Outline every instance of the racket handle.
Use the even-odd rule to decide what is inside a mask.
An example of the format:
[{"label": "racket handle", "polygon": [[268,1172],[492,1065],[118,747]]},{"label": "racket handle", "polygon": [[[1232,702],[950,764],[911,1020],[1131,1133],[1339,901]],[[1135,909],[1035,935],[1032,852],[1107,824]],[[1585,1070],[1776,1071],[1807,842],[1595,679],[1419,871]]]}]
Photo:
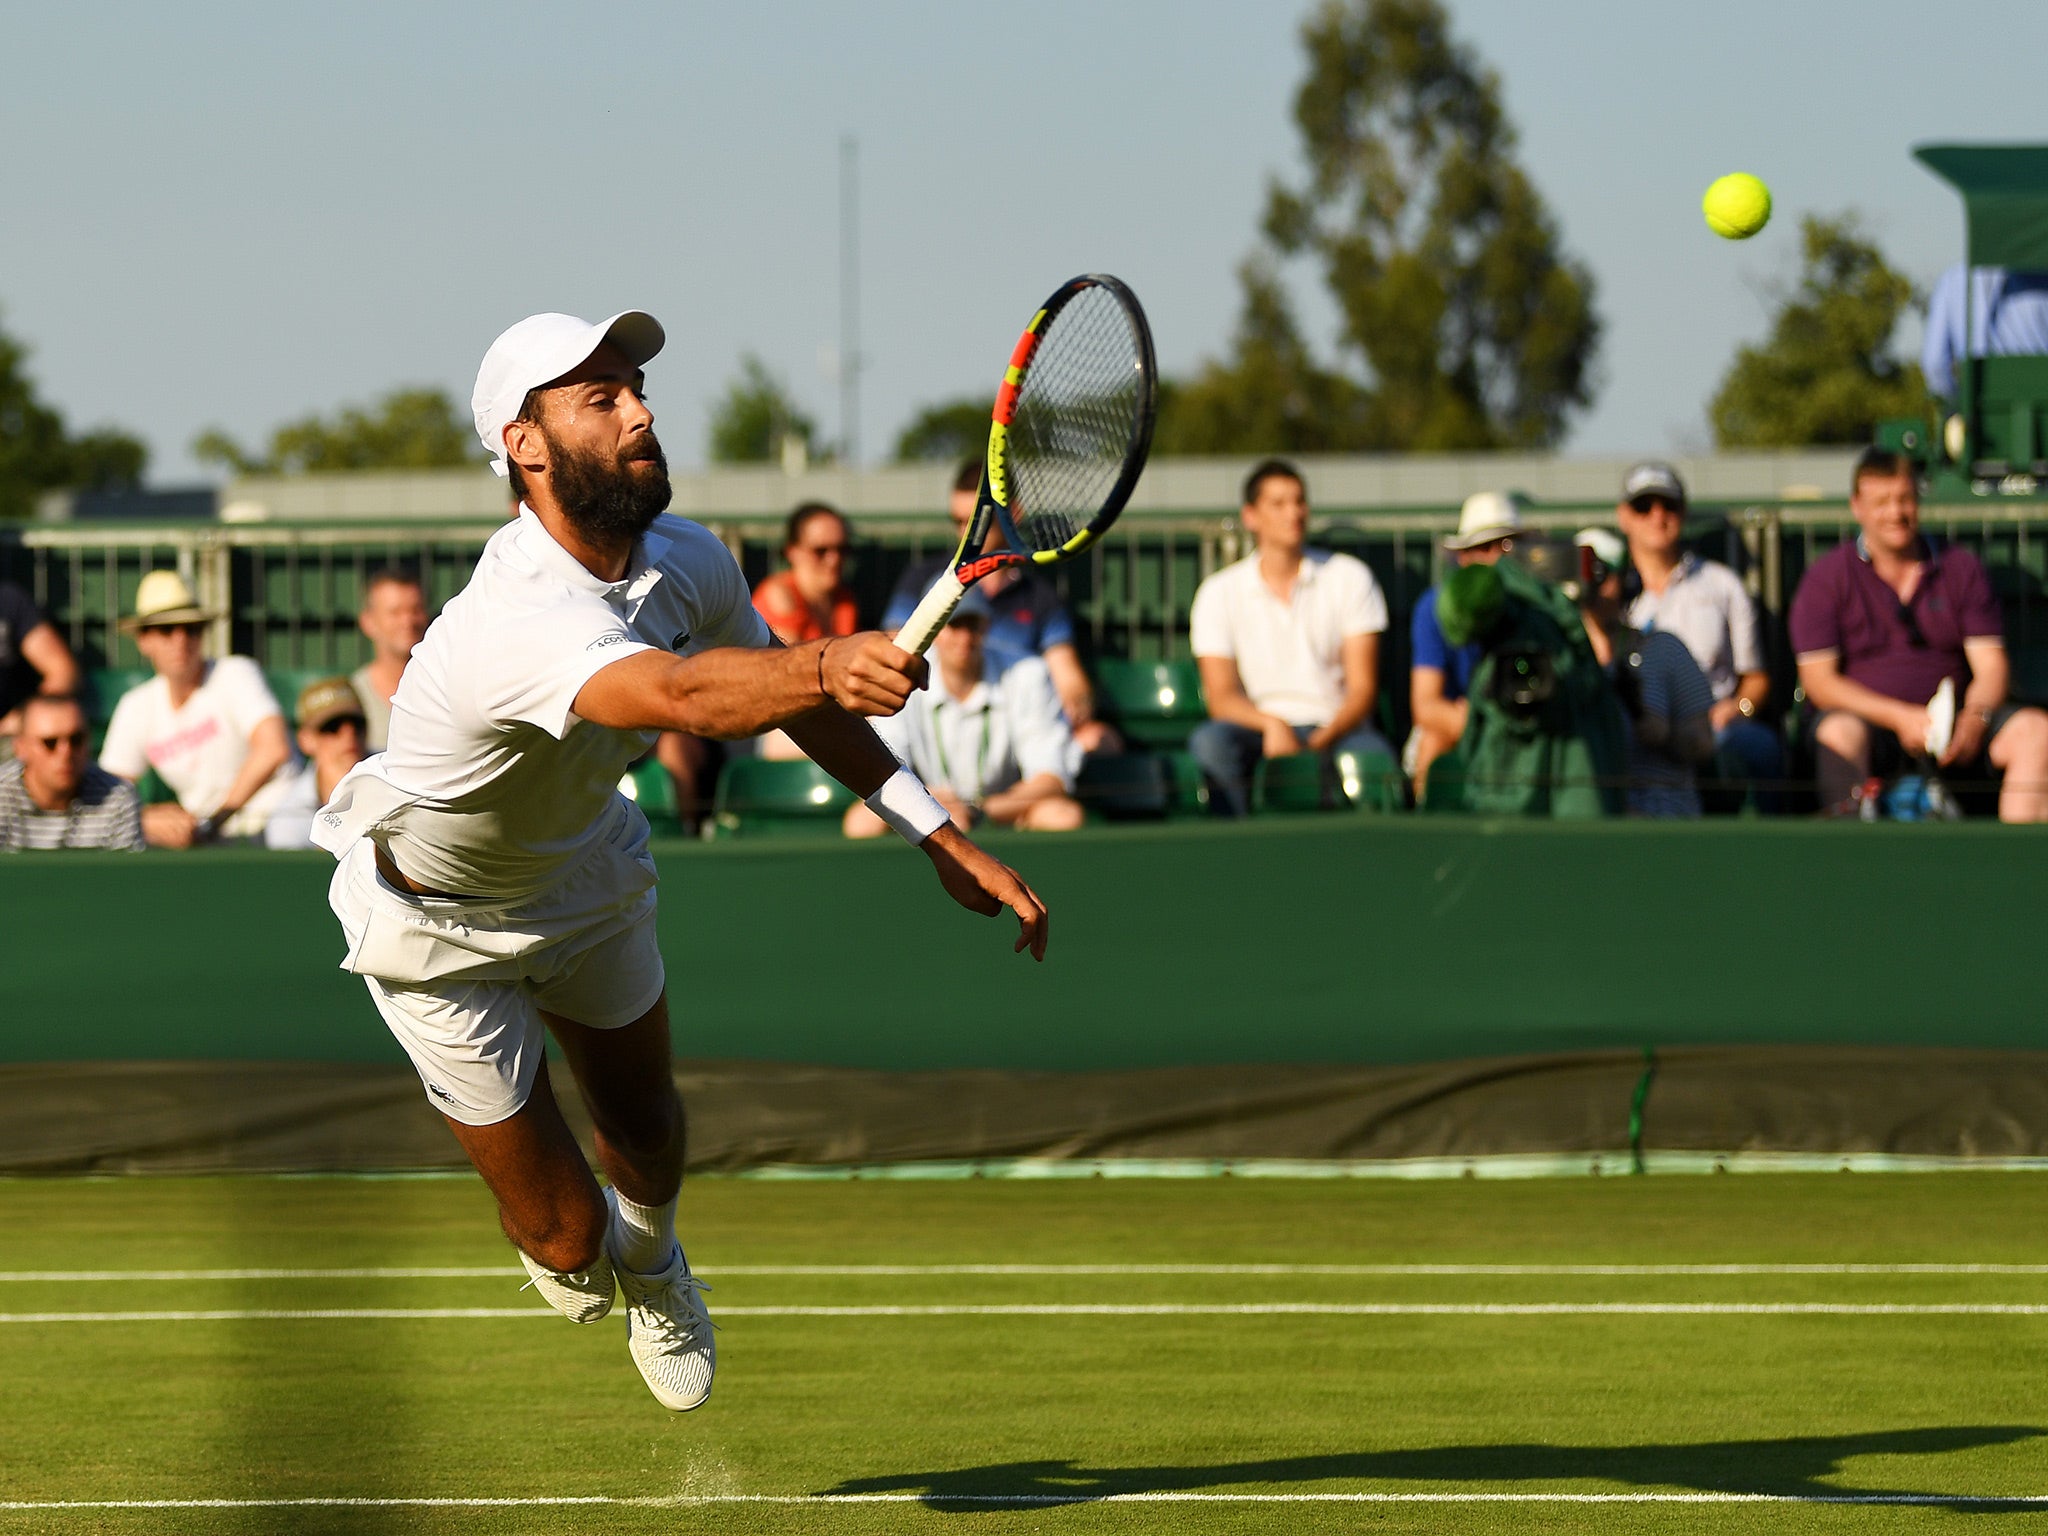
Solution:
[{"label": "racket handle", "polygon": [[924,655],[938,631],[945,625],[967,590],[951,569],[942,573],[895,637],[895,643],[902,649],[915,655]]}]

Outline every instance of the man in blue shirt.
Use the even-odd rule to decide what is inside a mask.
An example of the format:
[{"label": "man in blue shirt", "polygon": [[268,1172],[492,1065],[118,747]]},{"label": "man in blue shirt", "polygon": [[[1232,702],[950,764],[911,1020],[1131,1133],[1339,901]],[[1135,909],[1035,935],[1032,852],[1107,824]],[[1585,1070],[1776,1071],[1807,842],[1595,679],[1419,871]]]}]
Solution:
[{"label": "man in blue shirt", "polygon": [[[1095,717],[1093,688],[1079,658],[1072,620],[1049,580],[1011,565],[984,579],[977,588],[989,601],[991,612],[983,638],[984,651],[994,666],[1003,671],[1026,657],[1040,658],[1047,667],[1076,742],[1088,753],[1120,751],[1122,743],[1113,729]],[[913,564],[904,571],[890,597],[880,628],[891,635],[900,629],[941,572],[952,569],[952,550]],[[949,500],[949,514],[958,535],[963,535],[974,514],[982,470],[981,459],[972,457],[958,466]]]},{"label": "man in blue shirt", "polygon": [[2048,273],[2011,271],[1997,267],[1976,267],[1970,274],[1968,301],[1970,333],[1967,349],[1964,344],[1965,285],[1963,264],[1957,263],[1942,274],[1929,300],[1921,364],[1930,391],[1952,401],[1957,395],[1956,365],[1961,356],[2048,355]]},{"label": "man in blue shirt", "polygon": [[[1432,586],[1411,613],[1411,708],[1413,727],[1404,754],[1404,765],[1420,796],[1430,763],[1462,739],[1467,721],[1467,692],[1482,649],[1476,641],[1453,647],[1445,637],[1436,616],[1440,586]],[[1458,566],[1493,564],[1510,551],[1523,526],[1519,497],[1492,491],[1475,494],[1464,502],[1457,532],[1444,541],[1444,548]]]}]

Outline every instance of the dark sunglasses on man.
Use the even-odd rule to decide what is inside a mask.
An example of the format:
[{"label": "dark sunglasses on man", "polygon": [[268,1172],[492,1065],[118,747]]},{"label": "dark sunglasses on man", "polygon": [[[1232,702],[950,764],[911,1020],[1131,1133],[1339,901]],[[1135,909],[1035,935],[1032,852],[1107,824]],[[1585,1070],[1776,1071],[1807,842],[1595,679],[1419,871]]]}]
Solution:
[{"label": "dark sunglasses on man", "polygon": [[205,626],[197,623],[179,623],[177,624],[156,625],[146,624],[139,627],[139,633],[164,635],[181,633],[196,637],[203,636]]},{"label": "dark sunglasses on man", "polygon": [[1647,514],[1656,510],[1667,511],[1683,517],[1686,509],[1682,503],[1675,502],[1661,495],[1650,493],[1631,498],[1628,504],[1633,511],[1639,514]]},{"label": "dark sunglasses on man", "polygon": [[72,733],[53,736],[42,736],[35,738],[44,751],[53,753],[64,747],[81,752],[85,750],[88,740],[87,733],[82,730]]},{"label": "dark sunglasses on man", "polygon": [[356,715],[341,715],[329,719],[314,727],[315,734],[326,736],[338,734],[343,728],[352,728],[360,735],[366,732],[366,721],[364,717]]}]

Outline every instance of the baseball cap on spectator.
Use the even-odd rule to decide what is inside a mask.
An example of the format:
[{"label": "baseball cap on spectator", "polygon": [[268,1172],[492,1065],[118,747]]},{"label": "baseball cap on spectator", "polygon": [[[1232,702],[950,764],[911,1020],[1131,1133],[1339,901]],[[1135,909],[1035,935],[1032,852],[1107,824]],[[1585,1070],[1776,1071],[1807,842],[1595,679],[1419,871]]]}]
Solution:
[{"label": "baseball cap on spectator", "polygon": [[993,605],[980,587],[969,587],[947,620],[948,625],[972,620],[986,626],[993,616]]},{"label": "baseball cap on spectator", "polygon": [[471,399],[476,432],[492,456],[492,470],[502,478],[510,473],[503,441],[503,429],[516,418],[527,394],[576,368],[607,340],[614,344],[632,365],[639,368],[661,351],[666,340],[662,326],[651,315],[637,310],[622,312],[594,325],[571,315],[550,312],[531,316],[506,329],[492,344],[482,362]]},{"label": "baseball cap on spectator", "polygon": [[173,570],[155,570],[144,575],[138,587],[133,615],[120,621],[119,628],[128,634],[147,627],[208,623],[219,615],[200,606],[191,588],[180,574]]},{"label": "baseball cap on spectator", "polygon": [[1617,533],[1604,528],[1594,527],[1581,530],[1574,537],[1574,545],[1591,551],[1595,564],[1592,579],[1596,586],[1608,575],[1624,569],[1627,563],[1627,546]]},{"label": "baseball cap on spectator", "polygon": [[1525,525],[1520,512],[1526,501],[1516,492],[1483,491],[1468,497],[1462,505],[1457,532],[1444,540],[1444,549],[1455,552],[1471,549],[1522,533]]},{"label": "baseball cap on spectator", "polygon": [[1632,466],[1624,477],[1621,500],[1631,503],[1640,497],[1656,496],[1672,506],[1682,509],[1687,506],[1687,495],[1682,479],[1670,464],[1659,461],[1645,461]]},{"label": "baseball cap on spectator", "polygon": [[306,685],[298,695],[295,708],[296,723],[300,728],[316,730],[334,720],[351,717],[365,719],[365,709],[348,676],[334,676],[316,680]]}]

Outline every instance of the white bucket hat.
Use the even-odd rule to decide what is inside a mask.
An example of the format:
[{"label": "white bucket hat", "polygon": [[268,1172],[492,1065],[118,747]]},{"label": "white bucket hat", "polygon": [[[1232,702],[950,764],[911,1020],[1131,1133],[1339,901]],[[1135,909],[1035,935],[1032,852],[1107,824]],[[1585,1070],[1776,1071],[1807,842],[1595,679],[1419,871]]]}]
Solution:
[{"label": "white bucket hat", "polygon": [[659,322],[644,312],[632,309],[593,325],[571,315],[550,312],[530,316],[507,329],[492,343],[481,364],[472,396],[473,419],[478,436],[492,456],[492,470],[501,477],[509,474],[503,438],[504,428],[516,418],[528,392],[563,376],[586,360],[601,345],[610,340],[635,368],[643,366],[662,350],[666,336]]},{"label": "white bucket hat", "polygon": [[1482,491],[1467,498],[1462,505],[1457,532],[1444,540],[1444,549],[1451,551],[1463,551],[1518,534],[1526,529],[1520,510],[1526,503],[1521,494],[1512,492]]}]

